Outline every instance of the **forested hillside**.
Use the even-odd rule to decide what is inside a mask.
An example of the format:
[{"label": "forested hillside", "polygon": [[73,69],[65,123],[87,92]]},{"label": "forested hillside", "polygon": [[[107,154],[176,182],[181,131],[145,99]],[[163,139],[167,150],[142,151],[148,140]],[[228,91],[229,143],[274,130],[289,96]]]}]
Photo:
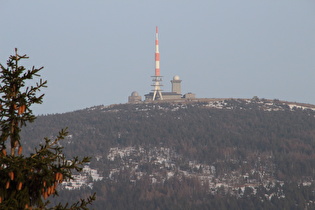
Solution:
[{"label": "forested hillside", "polygon": [[256,98],[251,100],[234,99],[187,103],[125,104],[109,106],[99,106],[63,114],[39,116],[35,122],[28,125],[23,131],[22,141],[34,143],[23,146],[32,148],[46,136],[50,137],[61,129],[67,127],[70,134],[63,142],[64,152],[70,157],[77,154],[93,157],[90,168],[95,169],[102,178],[93,181],[93,177],[88,178],[90,184],[82,185],[80,189],[69,183],[68,188],[61,191],[61,198],[68,200],[91,191],[97,193],[97,200],[94,204],[95,209],[232,209],[294,209],[315,208],[314,180],[315,176],[315,115],[314,106],[307,106],[275,100],[260,100]]}]

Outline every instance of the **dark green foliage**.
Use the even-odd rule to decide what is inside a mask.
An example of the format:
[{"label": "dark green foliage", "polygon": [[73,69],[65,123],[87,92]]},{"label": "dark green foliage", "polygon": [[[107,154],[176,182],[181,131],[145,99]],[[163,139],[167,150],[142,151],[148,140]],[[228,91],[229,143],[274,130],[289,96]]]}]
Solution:
[{"label": "dark green foliage", "polygon": [[43,95],[37,97],[36,94],[41,88],[46,87],[47,81],[43,81],[40,79],[39,83],[36,83],[36,86],[26,87],[25,89],[25,84],[28,80],[33,79],[34,76],[39,76],[38,73],[42,68],[37,69],[33,67],[31,70],[26,70],[23,66],[19,66],[19,62],[21,59],[25,59],[29,58],[25,55],[21,56],[17,54],[17,49],[15,49],[15,55],[10,56],[9,60],[7,62],[7,69],[0,63],[1,70],[0,81],[1,79],[0,94],[1,98],[0,99],[0,120],[1,132],[0,141],[2,150],[6,148],[5,144],[8,137],[10,137],[11,149],[11,153],[14,157],[14,150],[17,146],[21,146],[20,141],[20,136],[19,134],[21,130],[20,127],[25,126],[27,122],[33,122],[35,118],[30,107],[33,104],[38,104],[42,103]]},{"label": "dark green foliage", "polygon": [[[72,170],[81,171],[83,164],[89,162],[90,158],[85,157],[80,160],[77,156],[69,160],[62,153],[63,148],[58,143],[68,135],[67,131],[62,129],[54,139],[44,138],[45,142],[41,144],[39,148],[35,149],[35,152],[25,156],[22,153],[22,146],[20,136],[21,127],[26,125],[26,123],[34,121],[36,117],[32,114],[31,105],[42,103],[43,95],[37,96],[38,91],[42,88],[46,87],[46,81],[41,80],[34,86],[24,87],[28,80],[33,79],[34,76],[39,76],[38,72],[43,68],[37,69],[33,67],[31,70],[27,70],[22,66],[19,65],[19,60],[28,58],[26,55],[20,56],[15,49],[15,55],[11,56],[7,63],[7,68],[0,64],[1,70],[0,77],[1,81],[0,92],[0,124],[1,128],[0,143],[0,209],[46,209],[49,202],[45,200],[51,195],[55,196],[58,195],[56,188],[59,184],[65,180],[72,179]],[[50,209],[83,209],[95,199],[95,194],[86,200],[82,200],[72,205],[67,204],[63,205],[59,204]],[[10,142],[10,154],[7,154],[6,149],[8,139]]]},{"label": "dark green foliage", "polygon": [[71,141],[71,150],[65,149],[67,155],[78,153],[85,155],[98,154],[105,155],[109,147],[124,146],[141,146],[145,147],[156,146],[163,146],[175,149],[180,154],[185,154],[186,159],[192,159],[207,163],[213,163],[217,160],[235,158],[233,159],[252,161],[251,156],[255,154],[262,156],[272,156],[272,160],[280,173],[289,174],[288,180],[301,176],[314,176],[313,166],[315,165],[315,120],[313,111],[303,110],[289,111],[288,107],[285,111],[266,111],[255,108],[255,104],[249,104],[250,109],[219,110],[206,108],[196,105],[174,111],[169,111],[173,108],[171,104],[158,105],[166,109],[151,109],[149,105],[143,104],[141,105],[118,105],[112,108],[85,110],[62,114],[42,116],[27,130],[23,130],[23,134],[30,139],[38,139],[37,135],[41,135],[38,131],[46,131],[52,134],[68,124],[73,137]]},{"label": "dark green foliage", "polygon": [[[65,153],[69,156],[78,153],[91,156],[101,155],[103,158],[98,161],[93,160],[90,165],[102,171],[105,177],[109,175],[108,167],[119,163],[114,161],[110,162],[106,159],[109,148],[130,146],[147,148],[160,147],[166,147],[176,151],[183,158],[177,162],[181,169],[188,169],[187,160],[194,160],[202,163],[214,165],[216,169],[216,178],[233,171],[248,172],[254,169],[255,173],[249,175],[249,178],[255,179],[262,183],[266,180],[257,173],[263,171],[271,173],[273,179],[285,182],[283,186],[279,184],[267,187],[262,184],[256,187],[256,194],[251,187],[245,189],[245,196],[239,197],[226,192],[223,187],[214,194],[197,180],[187,178],[177,177],[167,180],[163,183],[152,184],[148,177],[142,178],[135,183],[130,181],[130,172],[126,170],[115,177],[115,181],[107,179],[94,183],[93,191],[97,192],[98,198],[93,205],[96,209],[245,209],[295,209],[314,208],[314,185],[306,186],[301,185],[302,180],[309,180],[314,183],[315,175],[315,111],[295,108],[291,110],[287,104],[275,100],[275,106],[280,107],[281,111],[268,111],[262,108],[261,103],[274,103],[269,100],[247,103],[242,100],[226,100],[222,109],[208,108],[205,103],[177,104],[125,104],[108,107],[101,106],[69,113],[43,116],[38,117],[38,120],[22,132],[27,138],[34,139],[41,134],[33,132],[41,130],[52,134],[62,127],[68,125],[73,138],[67,140],[71,146],[71,150],[65,148]],[[153,165],[148,163],[140,165],[138,169],[150,173],[158,169]],[[83,189],[79,191],[70,191],[71,197],[74,193],[79,197],[80,193],[88,194],[91,190]],[[63,196],[70,195],[66,191],[62,191]],[[276,196],[265,197],[272,194]]]}]

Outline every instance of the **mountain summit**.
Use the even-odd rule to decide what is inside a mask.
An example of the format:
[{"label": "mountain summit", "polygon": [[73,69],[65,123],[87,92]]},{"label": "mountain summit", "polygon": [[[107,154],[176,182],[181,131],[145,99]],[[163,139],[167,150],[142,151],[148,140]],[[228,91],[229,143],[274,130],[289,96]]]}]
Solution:
[{"label": "mountain summit", "polygon": [[67,183],[62,192],[64,199],[70,199],[86,191],[95,191],[98,198],[94,205],[98,209],[159,209],[253,209],[295,209],[314,208],[315,197],[314,193],[315,187],[315,106],[276,100],[260,99],[256,97],[252,99],[210,99],[197,102],[175,103],[153,103],[125,104],[106,106],[97,106],[68,113],[42,116],[23,130],[22,140],[32,141],[36,144],[43,139],[42,133],[54,133],[61,128],[68,127],[70,134],[63,143],[65,153],[70,157],[75,154],[94,157],[92,161],[85,171],[87,178],[78,185],[74,183]]}]

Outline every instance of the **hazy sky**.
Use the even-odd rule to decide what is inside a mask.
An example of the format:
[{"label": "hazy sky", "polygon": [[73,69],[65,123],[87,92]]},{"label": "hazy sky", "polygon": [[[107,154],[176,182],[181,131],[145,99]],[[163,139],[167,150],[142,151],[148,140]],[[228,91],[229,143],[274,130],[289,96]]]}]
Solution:
[{"label": "hazy sky", "polygon": [[262,98],[285,100],[315,104],[315,0],[309,0],[189,0],[135,0],[131,1],[107,0],[82,0],[26,1],[0,0],[0,62],[5,63],[9,55],[14,53],[14,48],[18,47],[20,54],[27,54],[31,58],[24,64],[30,68],[33,64],[37,67],[44,66],[42,77],[48,80],[48,87],[45,92],[44,104],[34,107],[36,114],[61,113],[103,104],[107,105],[127,102],[128,97],[132,91],[138,91],[142,96],[150,91],[154,72],[155,27],[159,26],[159,33],[161,64],[161,73],[165,91],[170,91],[171,87],[170,81],[174,75],[180,75],[183,93],[192,92],[198,97],[217,98],[225,97],[248,98],[255,96]]}]

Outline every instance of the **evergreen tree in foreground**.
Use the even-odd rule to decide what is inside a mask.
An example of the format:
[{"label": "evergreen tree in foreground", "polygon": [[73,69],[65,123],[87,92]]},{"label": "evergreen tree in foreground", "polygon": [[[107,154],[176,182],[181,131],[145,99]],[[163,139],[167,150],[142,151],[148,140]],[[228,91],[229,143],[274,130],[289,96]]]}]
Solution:
[{"label": "evergreen tree in foreground", "polygon": [[[15,55],[10,56],[7,62],[7,68],[0,64],[0,82],[0,124],[1,128],[0,139],[0,209],[46,209],[49,202],[45,200],[50,196],[58,196],[56,187],[65,180],[72,179],[72,170],[81,171],[83,164],[89,162],[90,158],[84,157],[81,161],[77,156],[71,160],[67,160],[62,152],[63,147],[59,146],[58,142],[63,139],[68,135],[66,130],[61,130],[55,139],[51,139],[45,138],[45,143],[36,148],[34,152],[28,156],[23,156],[20,134],[21,128],[29,122],[33,122],[36,118],[31,109],[31,105],[36,104],[41,104],[43,99],[44,94],[37,96],[37,94],[41,89],[46,87],[47,81],[40,80],[36,85],[27,87],[26,82],[36,77],[41,77],[38,73],[43,67],[38,69],[34,67],[28,71],[24,66],[20,66],[18,61],[29,58],[25,55],[20,56],[15,48]],[[64,205],[60,204],[50,209],[87,209],[87,207],[95,198],[95,194],[86,199],[82,199],[76,203],[71,205],[68,204]]]}]

